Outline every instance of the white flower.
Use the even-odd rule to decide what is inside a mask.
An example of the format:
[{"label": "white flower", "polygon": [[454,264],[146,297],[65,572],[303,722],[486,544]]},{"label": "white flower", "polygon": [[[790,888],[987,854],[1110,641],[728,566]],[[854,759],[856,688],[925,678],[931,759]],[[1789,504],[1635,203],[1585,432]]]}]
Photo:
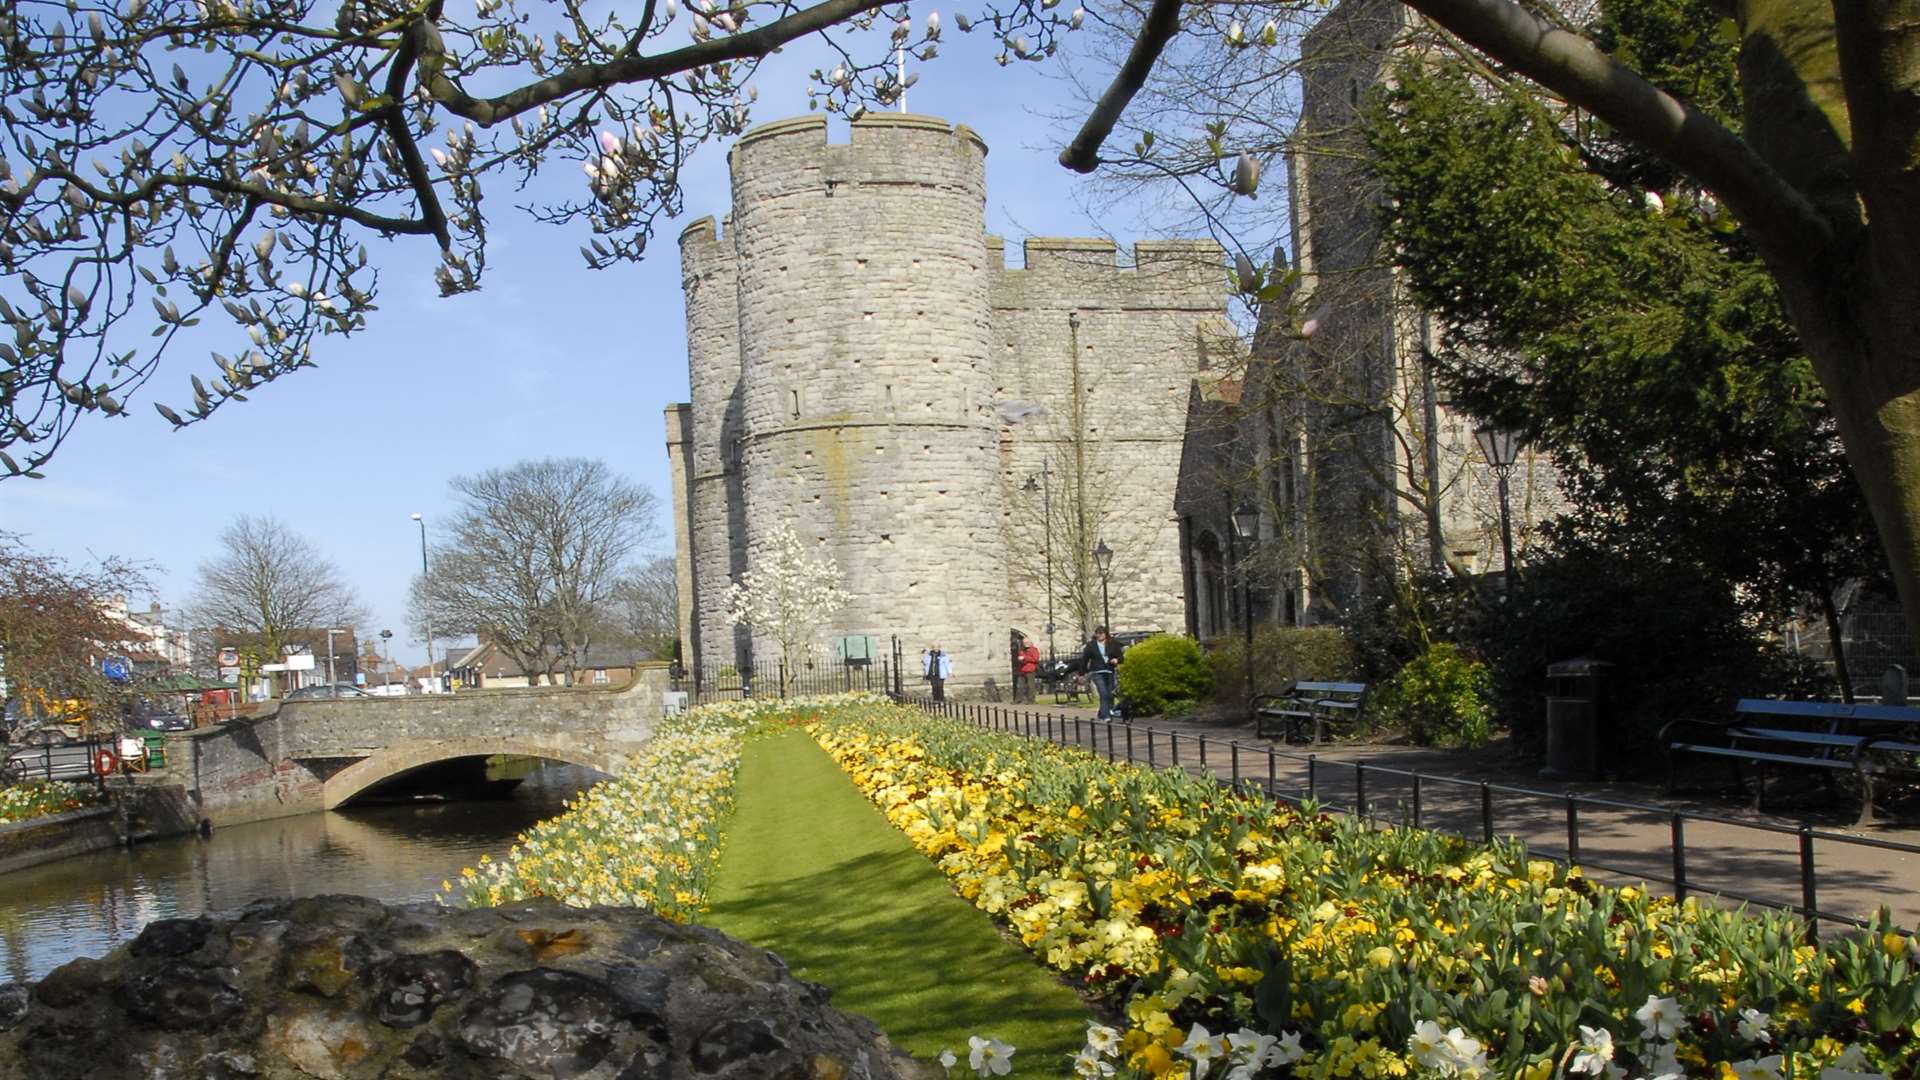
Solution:
[{"label": "white flower", "polygon": [[1244,292],[1252,291],[1255,279],[1255,268],[1250,259],[1243,253],[1235,253],[1234,260],[1236,283],[1239,289]]},{"label": "white flower", "polygon": [[1244,1063],[1260,1063],[1269,1053],[1279,1040],[1275,1037],[1244,1029],[1227,1035],[1228,1047],[1236,1059]]},{"label": "white flower", "polygon": [[1301,1044],[1302,1034],[1296,1031],[1285,1033],[1278,1038],[1277,1044],[1266,1052],[1266,1060],[1259,1063],[1265,1066],[1284,1066],[1298,1061],[1304,1056],[1305,1051]]},{"label": "white flower", "polygon": [[942,1067],[950,1072],[958,1060],[954,1052],[950,1049],[943,1049],[938,1056],[937,1060]]},{"label": "white flower", "polygon": [[1818,1080],[1886,1080],[1885,1074],[1872,1069],[1861,1047],[1856,1044],[1849,1046],[1826,1067],[1821,1070]]},{"label": "white flower", "polygon": [[969,1037],[969,1065],[978,1076],[1005,1076],[1011,1071],[1011,1057],[1016,1048],[998,1040],[975,1035]]},{"label": "white flower", "polygon": [[1740,1037],[1750,1042],[1761,1043],[1771,1043],[1772,1037],[1769,1028],[1771,1019],[1769,1014],[1750,1008],[1741,1010],[1741,1017],[1735,1026]]},{"label": "white flower", "polygon": [[1088,1047],[1081,1050],[1073,1057],[1073,1072],[1075,1076],[1089,1079],[1113,1076],[1115,1071],[1113,1066],[1102,1059],[1092,1048]]},{"label": "white flower", "polygon": [[1084,7],[1076,7],[1072,14],[1069,21],[1070,29],[1077,30],[1081,28],[1085,20],[1086,14]]},{"label": "white flower", "polygon": [[1242,151],[1237,158],[1229,186],[1233,193],[1251,198],[1257,197],[1257,190],[1261,173],[1260,161],[1248,153]]},{"label": "white flower", "polygon": [[1235,19],[1230,25],[1225,36],[1229,44],[1238,46],[1245,43],[1245,37],[1243,26]]},{"label": "white flower", "polygon": [[1642,1023],[1644,1037],[1648,1039],[1667,1040],[1675,1037],[1683,1021],[1679,1004],[1674,998],[1649,995],[1647,1001],[1633,1016]]},{"label": "white flower", "polygon": [[611,132],[603,131],[599,133],[599,143],[603,152],[610,155],[618,153],[621,148],[621,139]]},{"label": "white flower", "polygon": [[1437,1023],[1431,1020],[1422,1020],[1417,1023],[1408,1043],[1408,1051],[1422,1068],[1439,1069],[1447,1059],[1446,1035]]},{"label": "white flower", "polygon": [[940,18],[937,10],[929,12],[926,21],[927,33],[927,37],[932,38],[937,38],[940,31]]},{"label": "white flower", "polygon": [[1643,195],[1643,202],[1647,211],[1654,213],[1661,213],[1664,209],[1664,200],[1657,192],[1649,191]]},{"label": "white flower", "polygon": [[1120,1050],[1121,1034],[1117,1029],[1091,1022],[1088,1026],[1086,1044],[1088,1048],[1103,1056],[1112,1056]]},{"label": "white flower", "polygon": [[1662,1042],[1656,1044],[1643,1054],[1643,1062],[1649,1080],[1680,1080],[1684,1075],[1684,1069],[1678,1061],[1676,1047],[1671,1043]]},{"label": "white flower", "polygon": [[1190,1030],[1186,1040],[1177,1048],[1177,1052],[1193,1060],[1203,1074],[1213,1061],[1227,1054],[1227,1039],[1211,1035],[1203,1025],[1196,1023]]},{"label": "white flower", "polygon": [[1771,1055],[1760,1058],[1730,1062],[1729,1067],[1736,1080],[1782,1080],[1779,1070],[1782,1060],[1781,1055]]},{"label": "white flower", "polygon": [[1586,1073],[1598,1076],[1605,1072],[1608,1064],[1613,1058],[1615,1049],[1611,1032],[1604,1028],[1595,1028],[1582,1025],[1580,1029],[1581,1037],[1578,1050],[1569,1067],[1569,1073]]}]

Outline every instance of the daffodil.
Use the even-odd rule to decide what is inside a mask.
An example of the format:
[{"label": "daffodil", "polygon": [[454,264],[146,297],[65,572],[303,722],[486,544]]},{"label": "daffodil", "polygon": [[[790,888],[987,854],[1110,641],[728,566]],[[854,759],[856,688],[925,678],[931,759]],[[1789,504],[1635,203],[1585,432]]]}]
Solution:
[{"label": "daffodil", "polygon": [[1011,1071],[1011,1058],[1016,1048],[997,1039],[975,1035],[969,1037],[969,1067],[979,1076],[1005,1076]]}]

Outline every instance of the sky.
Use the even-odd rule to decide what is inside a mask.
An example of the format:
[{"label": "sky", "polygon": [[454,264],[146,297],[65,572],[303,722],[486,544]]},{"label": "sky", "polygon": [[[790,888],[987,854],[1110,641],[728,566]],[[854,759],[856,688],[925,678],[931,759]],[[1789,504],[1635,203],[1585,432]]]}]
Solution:
[{"label": "sky", "polygon": [[[649,551],[669,555],[671,520],[662,410],[689,397],[676,237],[687,222],[728,210],[725,145],[704,148],[685,174],[685,214],[662,225],[644,262],[589,271],[579,253],[587,228],[539,225],[515,208],[515,195],[501,179],[489,186],[490,265],[480,292],[443,300],[430,278],[438,253],[424,238],[365,241],[380,273],[380,308],[359,335],[316,342],[316,368],[280,379],[196,426],[173,432],[148,402],[187,403],[187,375],[212,368],[201,352],[174,353],[122,419],[84,421],[47,468],[47,479],[0,481],[0,530],[24,533],[30,548],[81,563],[112,554],[152,566],[153,595],[129,598],[137,609],[157,600],[169,612],[191,600],[198,565],[216,555],[218,533],[239,514],[274,515],[315,545],[372,612],[363,640],[391,628],[395,657],[417,664],[425,652],[406,625],[406,590],[420,567],[420,534],[409,514],[422,513],[430,532],[451,510],[448,479],[525,459],[568,456],[595,458],[658,494],[663,511]],[[1059,110],[1068,88],[1037,65],[994,66],[985,36],[948,33],[941,58],[920,66],[909,109],[969,124],[989,143],[987,224],[1017,253],[1021,236],[1117,233],[1124,243],[1142,235],[1127,222],[1092,222],[1080,208],[1088,182],[1054,160],[1067,133],[1045,115]],[[755,124],[806,113],[806,72],[833,63],[822,47],[806,42],[770,59],[760,72]],[[555,160],[542,177],[546,185],[584,183],[574,163]],[[835,119],[833,140],[845,141],[845,124]]]}]

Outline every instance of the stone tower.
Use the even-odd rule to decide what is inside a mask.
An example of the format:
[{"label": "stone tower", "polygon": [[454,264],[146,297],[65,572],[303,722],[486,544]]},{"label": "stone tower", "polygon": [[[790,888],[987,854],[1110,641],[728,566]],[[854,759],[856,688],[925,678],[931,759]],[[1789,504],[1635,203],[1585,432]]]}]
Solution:
[{"label": "stone tower", "polygon": [[[681,235],[693,402],[669,424],[676,487],[688,492],[682,558],[694,581],[682,601],[694,661],[707,677],[749,663],[771,676],[779,649],[738,632],[725,619],[727,584],[764,557],[771,535],[783,524],[837,561],[850,601],[820,629],[821,647],[842,636],[898,637],[910,660],[935,643],[953,655],[956,683],[1007,682],[1010,630],[1041,636],[1045,590],[1009,578],[1009,517],[1023,510],[1021,482],[1041,467],[1060,428],[1008,416],[1075,417],[1083,436],[1101,440],[1096,467],[1139,487],[1112,514],[1140,518],[1114,534],[1143,535],[1114,577],[1114,619],[1126,629],[1179,628],[1180,560],[1171,520],[1172,479],[1179,463],[1179,396],[1202,359],[1200,327],[1223,323],[1226,280],[1218,247],[1186,242],[1141,245],[1127,268],[1106,241],[1028,241],[1025,270],[1008,271],[1001,241],[985,234],[985,142],[969,128],[926,116],[878,113],[851,124],[850,142],[833,144],[819,115],[751,128],[731,150],[732,211],[723,228],[703,218]],[[1063,616],[1062,650],[1076,649],[1078,628]]]}]

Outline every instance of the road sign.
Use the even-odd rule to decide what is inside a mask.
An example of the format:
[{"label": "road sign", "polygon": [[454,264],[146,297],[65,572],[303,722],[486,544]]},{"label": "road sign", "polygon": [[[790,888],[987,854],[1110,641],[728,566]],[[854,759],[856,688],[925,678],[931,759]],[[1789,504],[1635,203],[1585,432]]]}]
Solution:
[{"label": "road sign", "polygon": [[219,649],[217,661],[219,666],[223,668],[238,668],[240,661],[237,649],[230,647]]},{"label": "road sign", "polygon": [[115,682],[127,682],[131,676],[131,663],[128,658],[121,656],[107,656],[101,662],[102,675],[109,680]]}]

